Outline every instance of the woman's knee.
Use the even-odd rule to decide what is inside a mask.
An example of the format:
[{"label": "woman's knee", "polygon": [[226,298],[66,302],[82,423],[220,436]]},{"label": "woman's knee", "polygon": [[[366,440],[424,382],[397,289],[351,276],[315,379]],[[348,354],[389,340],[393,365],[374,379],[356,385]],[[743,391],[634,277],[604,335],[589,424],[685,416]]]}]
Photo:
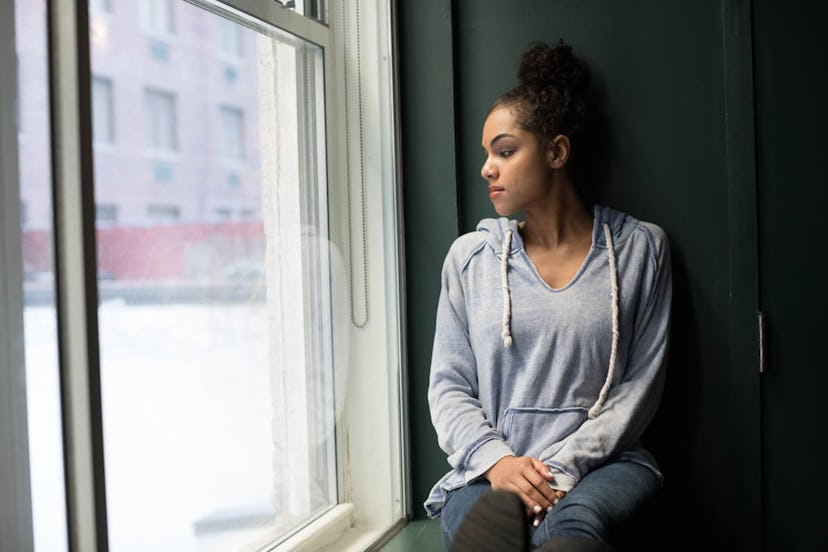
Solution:
[{"label": "woman's knee", "polygon": [[657,515],[661,490],[659,480],[652,471],[640,465],[622,462],[605,466],[587,475],[555,508],[546,521],[545,526],[547,539],[554,536],[574,536],[590,538],[614,544],[628,540],[627,532],[648,531],[653,525],[653,517]]},{"label": "woman's knee", "polygon": [[480,497],[491,492],[491,486],[488,481],[481,480],[449,492],[441,512],[441,524],[444,540],[448,547],[463,519],[470,508]]}]

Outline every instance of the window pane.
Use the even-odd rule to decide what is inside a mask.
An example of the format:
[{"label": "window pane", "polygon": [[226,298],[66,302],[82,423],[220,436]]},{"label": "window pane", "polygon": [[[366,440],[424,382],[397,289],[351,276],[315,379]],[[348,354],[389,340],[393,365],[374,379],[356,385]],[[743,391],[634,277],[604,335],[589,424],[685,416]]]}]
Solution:
[{"label": "window pane", "polygon": [[104,143],[110,143],[114,142],[114,133],[112,113],[112,85],[110,80],[100,77],[93,77],[92,84],[93,131],[93,138],[95,142]]},{"label": "window pane", "polygon": [[49,104],[45,1],[15,0],[16,45],[18,60],[19,167],[24,273],[24,326],[29,448],[35,550],[42,552],[67,550],[67,538],[58,361],[57,328],[54,287],[53,246]]},{"label": "window pane", "polygon": [[[163,36],[168,36],[175,33],[175,22],[174,18],[175,14],[173,0],[142,0],[141,4],[144,29],[147,33]],[[111,3],[118,5],[122,3],[117,0],[111,0]]]},{"label": "window pane", "polygon": [[240,160],[244,158],[244,138],[243,113],[241,109],[226,107],[221,107],[221,125],[223,152],[225,158],[231,160]]},{"label": "window pane", "polygon": [[226,19],[218,19],[219,43],[219,47],[222,53],[237,57],[242,55],[243,47],[243,42],[242,27]]},{"label": "window pane", "polygon": [[[118,142],[95,150],[95,193],[98,206],[99,329],[110,546],[113,550],[232,550],[277,540],[336,504],[331,303],[331,269],[338,261],[328,244],[322,112],[322,54],[319,48],[247,20],[244,26],[179,0],[173,4],[179,26],[177,41],[169,43],[166,61],[160,65],[149,47],[153,40],[136,24],[138,7],[129,0],[113,0],[106,31],[91,35],[93,73],[111,79],[113,127],[118,129]],[[239,37],[238,57],[233,59],[234,79],[226,78],[227,58],[220,33]],[[145,2],[150,14],[164,2]]]},{"label": "window pane", "polygon": [[174,94],[150,89],[145,90],[146,122],[148,145],[152,150],[173,151],[177,146],[176,123],[176,103]]}]

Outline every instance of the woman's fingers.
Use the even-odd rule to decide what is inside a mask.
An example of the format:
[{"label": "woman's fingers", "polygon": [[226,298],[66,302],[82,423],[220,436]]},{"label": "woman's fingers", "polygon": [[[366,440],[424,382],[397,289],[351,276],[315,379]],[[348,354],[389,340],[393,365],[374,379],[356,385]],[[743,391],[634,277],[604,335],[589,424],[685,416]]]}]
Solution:
[{"label": "woman's fingers", "polygon": [[552,505],[556,497],[556,491],[549,486],[549,482],[547,478],[541,475],[533,465],[524,475],[529,483],[533,486],[537,494],[532,496],[539,496],[543,498],[538,501],[539,505],[545,510]]},{"label": "woman's fingers", "polygon": [[553,481],[554,477],[548,467],[537,458],[531,458],[532,465],[538,473],[548,481]]},{"label": "woman's fingers", "polygon": [[548,474],[544,475],[540,468],[544,465],[534,458],[508,456],[501,459],[484,474],[492,484],[492,489],[502,489],[511,491],[518,495],[526,507],[528,517],[540,516],[541,521],[547,510],[551,508],[558,497],[555,490],[549,486]]}]

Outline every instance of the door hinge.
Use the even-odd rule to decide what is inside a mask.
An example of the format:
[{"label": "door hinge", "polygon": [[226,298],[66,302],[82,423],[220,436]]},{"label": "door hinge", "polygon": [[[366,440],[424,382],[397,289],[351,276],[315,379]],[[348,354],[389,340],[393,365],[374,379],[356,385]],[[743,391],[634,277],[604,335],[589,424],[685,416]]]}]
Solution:
[{"label": "door hinge", "polygon": [[764,373],[766,369],[766,355],[765,351],[766,339],[766,333],[765,329],[766,325],[766,314],[762,311],[757,311],[758,325],[758,341],[759,363],[759,372]]}]

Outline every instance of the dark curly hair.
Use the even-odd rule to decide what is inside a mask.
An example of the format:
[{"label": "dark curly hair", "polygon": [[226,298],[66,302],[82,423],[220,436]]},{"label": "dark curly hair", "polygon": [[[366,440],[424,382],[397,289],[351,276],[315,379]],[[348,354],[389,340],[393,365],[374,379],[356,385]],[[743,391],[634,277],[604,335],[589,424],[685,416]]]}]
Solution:
[{"label": "dark curly hair", "polygon": [[554,47],[540,42],[534,43],[522,54],[518,72],[518,85],[501,96],[492,106],[489,111],[502,106],[511,108],[519,126],[535,134],[542,147],[546,147],[557,135],[564,134],[572,141],[583,127],[586,113],[586,95],[591,79],[586,64],[574,55],[571,47],[561,42]]}]

